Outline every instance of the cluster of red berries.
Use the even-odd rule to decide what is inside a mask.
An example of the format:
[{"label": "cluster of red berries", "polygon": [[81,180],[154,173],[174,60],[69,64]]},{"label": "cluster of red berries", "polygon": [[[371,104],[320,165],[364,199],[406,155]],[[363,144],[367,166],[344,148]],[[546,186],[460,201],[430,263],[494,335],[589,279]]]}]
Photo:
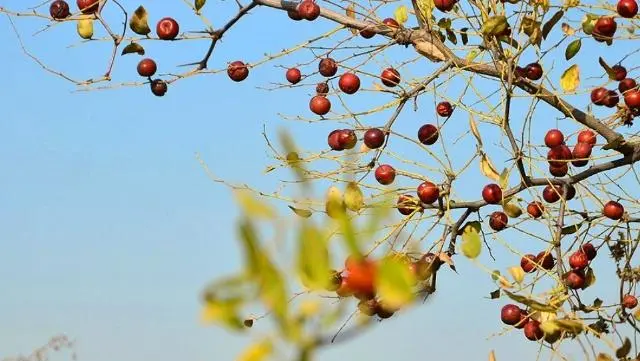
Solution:
[{"label": "cluster of red berries", "polygon": [[[556,177],[562,177],[568,174],[569,166],[569,162],[576,167],[582,167],[587,165],[592,152],[592,148],[596,143],[596,136],[594,132],[588,129],[581,131],[578,135],[578,140],[572,151],[565,143],[565,139],[563,133],[557,129],[551,129],[546,134],[544,140],[546,146],[550,148],[547,154],[547,159],[549,163],[549,172]],[[546,200],[552,204],[560,198],[558,193],[557,197],[549,194],[550,198],[556,200]]]}]

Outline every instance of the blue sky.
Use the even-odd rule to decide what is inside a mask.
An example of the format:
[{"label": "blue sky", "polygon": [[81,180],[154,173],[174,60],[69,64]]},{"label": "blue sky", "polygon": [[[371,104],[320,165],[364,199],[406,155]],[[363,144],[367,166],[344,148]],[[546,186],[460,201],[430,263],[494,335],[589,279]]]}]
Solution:
[{"label": "blue sky", "polygon": [[[254,70],[244,84],[231,83],[224,75],[201,76],[176,83],[164,98],[153,97],[145,87],[74,94],[72,85],[46,73],[22,54],[7,19],[0,20],[5,72],[0,93],[5,109],[0,120],[0,250],[0,358],[27,352],[60,332],[77,340],[79,360],[233,360],[252,335],[239,336],[198,324],[199,293],[208,281],[239,269],[240,259],[233,226],[238,212],[228,189],[210,182],[194,156],[197,151],[217,175],[235,182],[246,182],[266,190],[275,189],[277,178],[262,175],[269,160],[261,133],[264,123],[271,134],[286,125],[299,143],[320,150],[332,125],[311,126],[280,120],[278,113],[307,113],[308,90],[271,92],[255,88],[282,79],[285,71],[272,65],[297,62],[295,57]],[[525,342],[519,332],[488,340],[484,337],[500,331],[499,309],[504,302],[482,298],[495,288],[488,277],[463,259],[458,263],[459,275],[444,273],[437,296],[429,303],[395,317],[354,341],[322,352],[320,361],[352,359],[383,360],[413,360],[418,358],[483,359],[494,347],[500,360],[534,360],[538,344]],[[212,58],[211,67],[220,68],[235,58],[259,59],[263,53],[276,51],[331,27],[309,23],[293,24],[269,9],[258,9],[246,22],[228,34]],[[109,47],[89,45],[79,49],[64,49],[75,37],[73,26],[66,26],[27,43],[57,67],[95,75],[102,71]],[[197,60],[207,47],[204,41],[184,44],[154,44],[146,50],[156,58],[161,68]],[[195,31],[199,24],[180,1],[149,3],[153,21],[169,13]],[[136,56],[120,58],[113,77],[122,80],[135,80]],[[554,116],[542,106],[536,130],[556,126]],[[210,2],[225,14],[211,17],[219,22],[230,14],[233,2]],[[476,199],[482,186],[470,179],[462,193]],[[19,21],[17,26],[27,34],[34,29],[34,22]],[[467,126],[466,114],[451,119]],[[23,1],[8,0],[8,7],[18,7]],[[258,26],[271,16],[273,26]],[[559,69],[566,67],[564,59],[557,59]],[[415,71],[428,74],[432,66]],[[132,10],[138,3],[124,2]],[[584,69],[597,69],[593,61]],[[473,141],[462,148],[472,151]],[[255,332],[266,331],[257,323]],[[514,258],[501,263],[514,264]]]}]

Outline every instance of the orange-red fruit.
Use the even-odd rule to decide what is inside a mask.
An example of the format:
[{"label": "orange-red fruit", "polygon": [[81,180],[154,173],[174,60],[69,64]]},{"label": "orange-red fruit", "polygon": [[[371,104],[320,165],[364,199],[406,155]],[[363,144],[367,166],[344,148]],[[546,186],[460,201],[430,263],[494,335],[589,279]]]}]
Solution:
[{"label": "orange-red fruit", "polygon": [[158,37],[163,40],[172,40],[176,38],[179,32],[179,25],[177,21],[170,17],[166,17],[157,22],[156,31]]},{"label": "orange-red fruit", "polygon": [[393,68],[387,68],[382,71],[382,72],[380,77],[383,84],[388,87],[393,87],[397,86],[400,82],[400,75],[398,71]]},{"label": "orange-red fruit", "polygon": [[608,90],[603,87],[597,87],[592,90],[590,94],[590,98],[592,102],[596,105],[604,105],[605,102],[608,94]]},{"label": "orange-red fruit", "polygon": [[375,294],[375,282],[377,270],[376,263],[366,259],[360,259],[350,263],[346,270],[346,275],[343,276],[349,289],[350,289],[357,294]]},{"label": "orange-red fruit", "polygon": [[496,231],[500,231],[506,228],[508,222],[508,218],[506,214],[503,212],[499,211],[495,211],[490,215],[489,224],[492,229]]},{"label": "orange-red fruit", "polygon": [[572,155],[574,159],[572,162],[573,166],[580,167],[587,165],[589,159],[588,159],[591,155],[592,149],[592,145],[588,143],[577,143],[572,152]]},{"label": "orange-red fruit", "polygon": [[536,262],[541,265],[542,268],[546,270],[551,270],[555,265],[555,259],[551,253],[544,251],[539,253],[536,257]]},{"label": "orange-red fruit", "polygon": [[160,79],[154,79],[150,84],[151,90],[153,94],[159,97],[164,96],[168,89],[168,86],[166,82]]},{"label": "orange-red fruit", "polygon": [[361,30],[360,29],[360,34],[363,38],[368,39],[369,39],[375,36],[376,34],[376,33],[373,29],[374,24],[370,24],[365,28]]},{"label": "orange-red fruit", "polygon": [[241,61],[232,61],[228,66],[227,71],[228,77],[232,80],[236,82],[240,82],[244,80],[248,77],[249,73],[249,69],[246,64]]},{"label": "orange-red fruit", "polygon": [[54,19],[59,20],[67,18],[70,14],[70,10],[69,6],[67,2],[63,0],[56,0],[51,3],[49,10],[50,16]]},{"label": "orange-red fruit", "polygon": [[617,29],[617,24],[613,17],[603,16],[596,21],[593,29],[592,34],[596,40],[600,41],[604,41],[612,38],[615,33]]},{"label": "orange-red fruit", "polygon": [[502,198],[502,190],[498,184],[492,183],[487,185],[483,187],[482,194],[483,200],[489,204],[497,204],[501,202]]},{"label": "orange-red fruit", "polygon": [[521,258],[520,265],[524,272],[529,273],[534,272],[536,267],[536,256],[532,254],[526,254]]},{"label": "orange-red fruit", "polygon": [[612,69],[614,74],[614,78],[616,81],[620,81],[626,78],[627,74],[627,71],[625,67],[621,65],[615,65],[610,68]]},{"label": "orange-red fruit", "polygon": [[357,142],[357,138],[354,131],[350,129],[343,129],[339,131],[338,136],[338,140],[341,147],[341,148],[346,149],[350,149],[354,148]]},{"label": "orange-red fruit", "polygon": [[383,185],[387,185],[391,184],[395,180],[396,172],[392,166],[387,164],[383,164],[378,167],[375,172],[375,177],[378,182]]},{"label": "orange-red fruit", "polygon": [[635,308],[638,304],[638,301],[636,297],[632,295],[628,294],[624,296],[622,302],[623,307],[628,308],[626,309],[631,309]]},{"label": "orange-red fruit", "polygon": [[638,12],[638,5],[636,1],[634,0],[620,0],[617,4],[617,11],[619,15],[625,18],[632,18],[636,16]]},{"label": "orange-red fruit", "polygon": [[293,10],[287,10],[287,14],[289,18],[295,21],[299,21],[303,19],[301,15],[299,13],[297,9]]},{"label": "orange-red fruit", "polygon": [[354,94],[359,90],[360,86],[360,81],[359,77],[355,74],[350,72],[347,72],[342,75],[339,80],[339,87],[344,93],[349,94]]},{"label": "orange-red fruit", "polygon": [[324,96],[326,96],[327,95],[329,91],[329,87],[327,83],[325,82],[321,82],[316,85],[316,91],[317,95]]},{"label": "orange-red fruit", "polygon": [[83,14],[92,14],[96,12],[98,10],[99,6],[99,0],[77,0],[77,5]]},{"label": "orange-red fruit", "polygon": [[624,96],[627,91],[631,89],[636,88],[637,84],[635,80],[631,78],[626,78],[619,82],[618,87],[619,92]]},{"label": "orange-red fruit", "polygon": [[548,151],[547,158],[551,166],[558,167],[568,162],[565,162],[572,159],[572,153],[569,147],[565,144],[561,144],[552,148]]},{"label": "orange-red fruit", "polygon": [[557,185],[555,186],[547,185],[543,190],[543,198],[546,202],[550,203],[554,203],[558,201],[560,199],[560,195],[562,192],[562,187]]},{"label": "orange-red fruit", "polygon": [[310,0],[304,0],[298,5],[297,10],[301,17],[309,21],[312,21],[318,18],[320,14],[320,9],[319,5],[314,2],[316,1]]},{"label": "orange-red fruit", "polygon": [[585,252],[584,252],[580,250],[571,254],[569,258],[569,264],[572,269],[577,270],[581,270],[587,267],[589,262],[589,259]]},{"label": "orange-red fruit", "polygon": [[383,131],[377,128],[372,128],[367,130],[364,134],[364,142],[367,147],[371,149],[376,149],[380,147],[384,144],[385,139],[385,135]]},{"label": "orange-red fruit", "polygon": [[434,0],[434,4],[437,9],[443,12],[447,12],[453,9],[454,6],[456,2],[455,0]]},{"label": "orange-red fruit", "polygon": [[417,194],[420,200],[425,203],[430,204],[434,202],[438,199],[439,195],[439,188],[433,182],[426,181],[422,183],[417,187]]},{"label": "orange-red fruit", "polygon": [[589,129],[586,129],[579,132],[577,141],[579,142],[577,143],[586,143],[592,145],[592,146],[596,144],[596,135],[593,131]]},{"label": "orange-red fruit", "polygon": [[353,296],[354,292],[349,286],[346,279],[343,276],[341,279],[341,283],[339,287],[336,291],[336,294],[340,297],[348,297]]},{"label": "orange-red fruit", "polygon": [[546,146],[550,148],[551,148],[564,144],[564,136],[562,132],[560,130],[556,129],[550,129],[546,134],[544,140]]},{"label": "orange-red fruit", "polygon": [[536,341],[541,339],[544,337],[544,333],[540,327],[540,322],[537,321],[533,319],[526,323],[526,324],[523,329],[524,330],[524,334],[527,339],[532,341]]},{"label": "orange-red fruit", "polygon": [[569,288],[574,290],[581,289],[585,286],[586,281],[584,271],[580,270],[573,270],[568,272],[565,276],[564,282]]},{"label": "orange-red fruit", "polygon": [[415,209],[419,206],[416,198],[410,195],[404,194],[399,196],[397,203],[397,208],[399,212],[403,215],[409,215],[413,213]]},{"label": "orange-red fruit", "polygon": [[332,150],[340,151],[343,150],[342,146],[341,146],[339,138],[340,138],[340,130],[334,130],[328,134],[328,144]]},{"label": "orange-red fruit", "polygon": [[588,242],[588,243],[583,244],[580,249],[586,254],[589,260],[593,260],[596,256],[597,255],[597,251],[593,245],[593,244]]},{"label": "orange-red fruit", "polygon": [[619,203],[615,201],[609,201],[604,205],[603,212],[604,216],[613,220],[618,220],[623,217],[624,211],[624,207]]},{"label": "orange-red fruit", "polygon": [[153,76],[156,72],[157,70],[157,66],[154,60],[153,60],[149,58],[145,58],[140,61],[137,66],[137,71],[139,75],[145,77],[149,77]]},{"label": "orange-red fruit", "polygon": [[326,97],[317,95],[312,98],[311,99],[309,104],[310,110],[314,113],[318,115],[323,115],[327,114],[330,110],[331,106],[330,102]]},{"label": "orange-red fruit", "polygon": [[383,24],[390,27],[397,28],[399,27],[399,24],[395,19],[391,18],[386,18],[383,20]]},{"label": "orange-red fruit", "polygon": [[616,106],[619,102],[619,97],[617,93],[615,91],[611,90],[607,90],[607,94],[605,98],[604,105],[609,108],[612,108]]},{"label": "orange-red fruit", "polygon": [[446,101],[445,101],[438,103],[436,109],[437,113],[442,117],[448,117],[452,115],[453,109],[450,103]]},{"label": "orange-red fruit", "polygon": [[632,89],[625,92],[624,97],[625,104],[630,108],[636,109],[640,108],[640,90],[634,89]]},{"label": "orange-red fruit", "polygon": [[337,72],[338,68],[338,66],[335,60],[331,58],[325,58],[320,61],[318,66],[319,72],[322,75],[326,77],[330,77],[334,76]]},{"label": "orange-red fruit", "polygon": [[568,173],[568,166],[567,162],[556,166],[550,164],[549,168],[550,174],[554,176],[555,177],[562,177],[567,175]]},{"label": "orange-red fruit", "polygon": [[419,128],[418,133],[418,138],[421,143],[427,145],[431,145],[435,143],[439,137],[439,133],[437,127],[431,124],[425,124]]},{"label": "orange-red fruit", "polygon": [[289,68],[286,73],[286,80],[292,84],[297,84],[301,79],[301,71],[297,68]]},{"label": "orange-red fruit", "polygon": [[501,310],[501,318],[502,322],[508,325],[515,325],[521,321],[521,317],[522,311],[517,305],[511,304],[506,304]]},{"label": "orange-red fruit", "polygon": [[542,216],[544,209],[544,207],[542,203],[538,201],[534,201],[530,203],[529,203],[527,207],[527,211],[529,215],[536,219]]},{"label": "orange-red fruit", "polygon": [[537,63],[533,63],[529,64],[525,67],[526,77],[531,80],[535,81],[541,79],[543,75],[543,70],[540,64],[536,62]]}]

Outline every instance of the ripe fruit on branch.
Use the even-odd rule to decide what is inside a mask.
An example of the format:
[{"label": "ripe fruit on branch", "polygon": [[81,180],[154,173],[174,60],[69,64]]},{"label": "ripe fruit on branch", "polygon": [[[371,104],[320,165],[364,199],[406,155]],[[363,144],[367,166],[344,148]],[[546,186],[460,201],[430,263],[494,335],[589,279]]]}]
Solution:
[{"label": "ripe fruit on branch", "polygon": [[241,61],[233,61],[228,65],[227,72],[229,78],[236,82],[244,81],[249,75],[249,70],[245,63]]},{"label": "ripe fruit on branch", "polygon": [[531,80],[535,81],[541,79],[543,75],[543,70],[540,64],[536,62],[537,63],[531,63],[529,64],[525,67],[526,77]]},{"label": "ripe fruit on branch", "polygon": [[640,90],[638,90],[634,88],[625,92],[624,97],[625,104],[630,108],[635,109],[639,109],[640,107]]},{"label": "ripe fruit on branch", "polygon": [[83,14],[92,14],[96,12],[98,10],[99,6],[99,0],[77,0],[77,5]]},{"label": "ripe fruit on branch", "polygon": [[624,96],[627,91],[631,89],[636,88],[637,84],[635,80],[630,78],[626,78],[619,82],[618,87],[619,92]]},{"label": "ripe fruit on branch", "polygon": [[605,98],[604,105],[609,108],[612,108],[616,106],[619,102],[619,97],[617,93],[615,91],[611,90],[607,90],[607,94]]},{"label": "ripe fruit on branch", "polygon": [[621,65],[615,65],[611,67],[611,69],[614,74],[614,78],[616,81],[620,81],[626,78],[627,76],[627,71],[625,67]]},{"label": "ripe fruit on branch", "polygon": [[608,201],[604,206],[603,211],[603,215],[608,218],[613,220],[617,220],[621,219],[624,213],[624,207],[619,203],[615,201]]},{"label": "ripe fruit on branch", "polygon": [[547,270],[551,270],[555,265],[555,259],[552,254],[546,251],[541,251],[536,257],[536,261],[543,269]]},{"label": "ripe fruit on branch", "polygon": [[604,105],[605,102],[608,94],[608,90],[603,87],[597,87],[591,91],[590,97],[592,102],[596,105]]},{"label": "ripe fruit on branch", "polygon": [[443,12],[447,12],[453,9],[454,5],[456,4],[456,0],[434,0],[434,4],[437,9]]},{"label": "ripe fruit on branch", "polygon": [[587,256],[589,260],[593,260],[596,256],[597,255],[597,251],[593,245],[592,243],[586,243],[581,246],[581,251],[585,253]]},{"label": "ripe fruit on branch", "polygon": [[324,115],[328,113],[329,112],[331,108],[331,103],[326,97],[317,95],[311,99],[309,104],[310,110],[314,113],[318,115]]},{"label": "ripe fruit on branch", "polygon": [[591,155],[592,149],[592,145],[588,143],[577,143],[572,152],[572,155],[574,159],[572,162],[573,166],[580,167],[587,165],[589,159],[588,159]]},{"label": "ripe fruit on branch", "polygon": [[638,12],[638,5],[636,1],[634,0],[619,0],[617,4],[617,11],[619,15],[625,18],[632,18],[636,16]]},{"label": "ripe fruit on branch", "polygon": [[383,84],[388,87],[393,87],[397,86],[400,82],[400,75],[398,71],[393,68],[387,68],[382,71],[382,72],[380,77]]},{"label": "ripe fruit on branch", "polygon": [[375,25],[373,24],[369,24],[367,27],[361,30],[360,29],[360,34],[363,38],[368,39],[369,39],[375,36],[376,34],[376,33],[373,29]]},{"label": "ripe fruit on branch", "polygon": [[587,255],[583,251],[579,250],[570,255],[569,260],[569,264],[572,269],[577,270],[581,270],[587,267],[589,262],[589,259]]},{"label": "ripe fruit on branch", "polygon": [[550,148],[552,148],[558,146],[563,145],[565,141],[563,133],[560,130],[556,129],[550,129],[546,134],[544,140],[546,146]]},{"label": "ripe fruit on branch", "polygon": [[301,79],[301,71],[297,68],[291,68],[287,70],[286,74],[286,78],[289,83],[293,84],[297,84]]},{"label": "ripe fruit on branch", "polygon": [[375,299],[371,299],[369,300],[364,300],[359,302],[357,306],[359,311],[363,314],[370,317],[375,315],[378,307],[378,303]]},{"label": "ripe fruit on branch", "polygon": [[423,203],[430,204],[434,202],[438,199],[439,195],[439,188],[433,182],[426,181],[422,183],[417,187],[417,193],[418,197]]},{"label": "ripe fruit on branch", "polygon": [[58,20],[64,19],[70,16],[70,10],[69,6],[67,2],[63,0],[57,0],[52,2],[49,9],[49,13],[52,18]]},{"label": "ripe fruit on branch", "polygon": [[568,173],[568,166],[567,162],[556,166],[550,164],[549,168],[550,174],[554,176],[555,177],[563,177],[567,175]]},{"label": "ripe fruit on branch", "polygon": [[628,308],[626,309],[631,309],[635,308],[638,304],[638,301],[636,297],[632,295],[628,294],[624,296],[622,302],[623,307]]},{"label": "ripe fruit on branch", "polygon": [[339,151],[343,150],[343,149],[340,143],[340,130],[336,129],[336,130],[331,131],[328,136],[328,144],[332,150]]},{"label": "ripe fruit on branch", "polygon": [[530,203],[529,203],[527,207],[527,211],[530,216],[536,219],[542,216],[544,209],[544,207],[542,203],[538,201],[534,201]]},{"label": "ripe fruit on branch", "polygon": [[417,199],[410,195],[404,194],[399,196],[397,203],[397,207],[399,212],[403,215],[408,215],[412,214],[415,210],[420,208],[419,204]]},{"label": "ripe fruit on branch", "polygon": [[395,28],[399,28],[400,25],[399,24],[395,19],[391,18],[386,18],[383,20],[383,24],[387,26]]},{"label": "ripe fruit on branch", "polygon": [[295,21],[299,21],[303,19],[301,15],[299,13],[297,9],[293,10],[287,10],[287,14],[289,18]]},{"label": "ripe fruit on branch", "polygon": [[317,95],[321,96],[325,96],[327,95],[329,91],[329,87],[327,83],[325,82],[321,82],[316,85],[316,91]]},{"label": "ripe fruit on branch", "polygon": [[157,66],[154,60],[153,60],[149,58],[145,58],[140,61],[137,66],[137,71],[139,75],[145,77],[149,77],[153,76],[156,72],[157,70]]},{"label": "ripe fruit on branch", "polygon": [[524,334],[527,339],[532,341],[536,341],[541,339],[544,337],[544,333],[540,327],[540,322],[539,322],[535,320],[529,320],[531,321],[527,322],[523,329],[524,329]]},{"label": "ripe fruit on branch", "polygon": [[342,149],[350,149],[354,148],[357,142],[357,138],[354,131],[350,129],[343,129],[338,132],[338,141]]},{"label": "ripe fruit on branch", "polygon": [[304,0],[298,5],[297,10],[301,17],[309,21],[312,21],[318,18],[320,14],[320,7],[312,0]]},{"label": "ripe fruit on branch", "polygon": [[360,81],[359,77],[355,74],[350,72],[347,72],[342,75],[339,80],[339,87],[344,93],[349,94],[354,94],[359,90],[360,86]]},{"label": "ripe fruit on branch", "polygon": [[617,24],[613,17],[601,16],[596,22],[593,29],[592,34],[596,40],[602,42],[611,39],[614,35],[617,29]]},{"label": "ripe fruit on branch", "polygon": [[498,184],[492,183],[485,186],[482,191],[482,196],[483,200],[489,204],[499,204],[502,200],[502,190]]},{"label": "ripe fruit on branch", "polygon": [[448,117],[452,115],[453,109],[451,105],[448,101],[444,101],[437,104],[436,109],[437,113],[442,117]]},{"label": "ripe fruit on branch", "polygon": [[591,145],[592,146],[596,144],[596,135],[593,131],[589,129],[585,129],[585,130],[580,131],[578,135],[578,143],[586,143]]},{"label": "ripe fruit on branch", "polygon": [[383,131],[377,128],[372,128],[367,130],[364,134],[364,142],[367,147],[371,149],[376,149],[380,147],[384,144],[385,139],[385,135]]},{"label": "ripe fruit on branch", "polygon": [[387,185],[391,184],[395,180],[396,172],[392,166],[387,164],[383,164],[378,167],[375,172],[375,177],[378,182],[383,185]]},{"label": "ripe fruit on branch", "polygon": [[354,293],[354,292],[349,286],[347,283],[346,279],[343,277],[341,277],[341,283],[339,287],[336,291],[336,294],[340,297],[351,297]]},{"label": "ripe fruit on branch", "polygon": [[543,190],[543,198],[545,201],[549,203],[553,203],[557,202],[560,198],[560,194],[562,193],[562,187],[558,185],[547,185]]},{"label": "ripe fruit on branch", "polygon": [[322,75],[326,77],[330,77],[334,76],[337,72],[338,68],[338,66],[335,60],[331,58],[325,58],[320,61],[318,66],[319,72]]},{"label": "ripe fruit on branch", "polygon": [[432,145],[437,141],[439,136],[439,132],[437,127],[431,124],[425,124],[419,128],[418,133],[418,140],[423,144],[428,145]]},{"label": "ripe fruit on branch", "polygon": [[490,215],[489,224],[492,229],[496,231],[500,231],[506,228],[508,222],[508,218],[506,214],[503,212],[499,211],[495,211]]},{"label": "ripe fruit on branch", "polygon": [[343,277],[346,281],[347,286],[356,294],[372,295],[375,294],[375,288],[374,284],[377,271],[377,267],[376,263],[365,258],[358,260],[353,260],[349,262],[346,268],[346,273]]},{"label": "ripe fruit on branch", "polygon": [[176,38],[179,32],[179,25],[177,21],[170,17],[165,17],[160,20],[157,24],[156,28],[156,32],[158,37],[163,40],[172,40]]},{"label": "ripe fruit on branch", "polygon": [[522,311],[517,305],[511,304],[506,304],[501,310],[501,318],[502,322],[506,324],[511,326],[515,325],[521,321],[521,317]]},{"label": "ripe fruit on branch", "polygon": [[151,90],[153,94],[159,97],[164,96],[168,89],[167,83],[164,81],[160,79],[154,79],[150,84]]},{"label": "ripe fruit on branch", "polygon": [[572,153],[568,146],[564,144],[553,147],[549,150],[547,154],[547,158],[551,166],[558,167],[562,165],[567,163],[567,161],[572,159]]},{"label": "ripe fruit on branch", "polygon": [[564,281],[567,287],[574,290],[581,289],[585,286],[586,281],[584,271],[580,270],[573,270],[566,273]]},{"label": "ripe fruit on branch", "polygon": [[526,254],[521,258],[520,265],[524,272],[527,273],[531,273],[535,271],[536,267],[536,256],[532,254]]}]

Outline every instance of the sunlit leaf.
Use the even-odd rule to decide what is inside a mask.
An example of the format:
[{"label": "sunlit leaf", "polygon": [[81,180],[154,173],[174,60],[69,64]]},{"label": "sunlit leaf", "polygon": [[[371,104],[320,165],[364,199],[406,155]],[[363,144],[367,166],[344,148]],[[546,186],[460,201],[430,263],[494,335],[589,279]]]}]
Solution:
[{"label": "sunlit leaf", "polygon": [[490,352],[488,361],[496,361],[495,353],[494,350],[491,350]]},{"label": "sunlit leaf", "polygon": [[352,211],[357,212],[361,210],[364,206],[364,196],[360,188],[357,183],[353,182],[349,182],[345,190],[344,197],[344,203],[347,208]]},{"label": "sunlit leaf", "polygon": [[591,35],[595,25],[595,23],[599,17],[595,15],[591,14],[586,14],[582,21],[582,28],[586,35]]},{"label": "sunlit leaf", "polygon": [[514,266],[509,268],[509,272],[516,283],[521,284],[524,279],[525,274],[523,270],[520,266]]},{"label": "sunlit leaf", "polygon": [[615,80],[616,75],[614,70],[610,67],[602,57],[599,57],[598,61],[601,66],[605,71],[611,80]]},{"label": "sunlit leaf", "polygon": [[318,229],[308,222],[303,222],[298,236],[297,267],[298,273],[304,284],[310,289],[314,290],[325,289],[330,281],[331,271],[330,267],[329,252],[327,246],[327,238]]},{"label": "sunlit leaf", "polygon": [[195,0],[194,5],[195,8],[198,13],[202,8],[203,8],[206,3],[206,0]]},{"label": "sunlit leaf", "polygon": [[346,208],[343,198],[342,192],[335,186],[331,186],[328,190],[326,195],[325,202],[325,210],[328,216],[335,219],[341,217],[345,214]]},{"label": "sunlit leaf", "polygon": [[479,132],[476,122],[471,113],[469,113],[469,121],[470,129],[472,133],[476,139],[479,145],[481,146],[483,145],[480,133]]},{"label": "sunlit leaf", "polygon": [[613,358],[607,354],[601,353],[597,355],[596,361],[613,361]]},{"label": "sunlit leaf", "polygon": [[494,36],[503,33],[508,27],[508,25],[506,17],[502,15],[496,16],[490,18],[485,21],[481,28],[481,33],[486,36]]},{"label": "sunlit leaf", "polygon": [[275,210],[270,206],[266,203],[261,201],[254,197],[252,195],[251,191],[245,190],[238,190],[234,192],[237,200],[242,209],[247,215],[251,217],[267,219],[271,219],[275,218],[276,214]]},{"label": "sunlit leaf", "polygon": [[561,27],[564,34],[567,35],[574,35],[575,33],[575,29],[574,29],[568,24],[563,22]]},{"label": "sunlit leaf", "polygon": [[518,205],[513,203],[514,202],[505,202],[507,203],[503,204],[503,209],[506,214],[511,218],[516,218],[520,217],[523,213],[523,211]]},{"label": "sunlit leaf", "polygon": [[508,291],[504,291],[507,296],[513,300],[517,302],[528,306],[534,310],[545,312],[555,313],[558,309],[558,307],[542,303],[527,297],[515,294]]},{"label": "sunlit leaf", "polygon": [[223,302],[215,300],[206,302],[202,309],[201,316],[202,323],[217,323],[233,330],[243,330],[244,322],[239,315],[239,308],[241,305],[241,300],[228,300]]},{"label": "sunlit leaf", "polygon": [[148,24],[148,14],[146,10],[143,6],[139,6],[131,17],[129,24],[131,30],[140,35],[148,35],[151,31]]},{"label": "sunlit leaf", "polygon": [[399,308],[409,303],[413,300],[414,294],[412,287],[416,282],[414,274],[410,270],[406,263],[396,257],[389,257],[382,259],[377,269],[376,284],[376,289],[379,296],[382,301],[386,305],[393,309]]},{"label": "sunlit leaf", "polygon": [[295,214],[299,216],[304,218],[308,218],[312,216],[312,212],[309,210],[305,209],[301,209],[290,206],[288,206]]},{"label": "sunlit leaf", "polygon": [[245,349],[237,359],[237,361],[263,361],[267,359],[273,352],[273,348],[272,343],[268,340],[264,340],[250,346]]},{"label": "sunlit leaf", "polygon": [[495,181],[499,181],[500,177],[500,175],[491,161],[486,154],[487,153],[482,152],[480,159],[480,169],[482,174],[487,177]]},{"label": "sunlit leaf", "polygon": [[566,92],[574,92],[578,87],[580,83],[580,70],[579,65],[575,64],[565,70],[561,77],[560,82],[562,89]]},{"label": "sunlit leaf", "polygon": [[394,17],[396,21],[400,24],[404,24],[407,22],[408,18],[408,14],[407,7],[404,5],[400,5],[394,12]]},{"label": "sunlit leaf", "polygon": [[144,55],[145,51],[143,47],[140,44],[133,42],[123,48],[121,55],[136,53],[139,55]]},{"label": "sunlit leaf", "polygon": [[434,1],[432,0],[416,0],[416,3],[419,11],[419,15],[423,22],[427,24],[429,24],[432,18],[433,10],[435,8]]},{"label": "sunlit leaf", "polygon": [[509,180],[510,170],[509,168],[505,167],[499,177],[498,184],[502,189],[507,189]]},{"label": "sunlit leaf", "polygon": [[481,225],[477,220],[472,222],[468,222],[463,228],[461,250],[464,255],[469,258],[473,259],[479,256],[481,252],[482,248],[482,242],[480,237]]},{"label": "sunlit leaf", "polygon": [[83,16],[83,17],[77,20],[77,32],[80,37],[87,40],[92,38],[94,33],[94,21],[92,17],[87,16]]},{"label": "sunlit leaf", "polygon": [[581,321],[573,319],[557,319],[553,321],[556,324],[558,328],[564,331],[570,332],[576,335],[580,334],[584,329],[584,325]]},{"label": "sunlit leaf", "polygon": [[580,51],[581,47],[581,39],[577,39],[573,41],[567,46],[567,47],[565,51],[565,56],[566,60],[570,60],[572,58]]}]

